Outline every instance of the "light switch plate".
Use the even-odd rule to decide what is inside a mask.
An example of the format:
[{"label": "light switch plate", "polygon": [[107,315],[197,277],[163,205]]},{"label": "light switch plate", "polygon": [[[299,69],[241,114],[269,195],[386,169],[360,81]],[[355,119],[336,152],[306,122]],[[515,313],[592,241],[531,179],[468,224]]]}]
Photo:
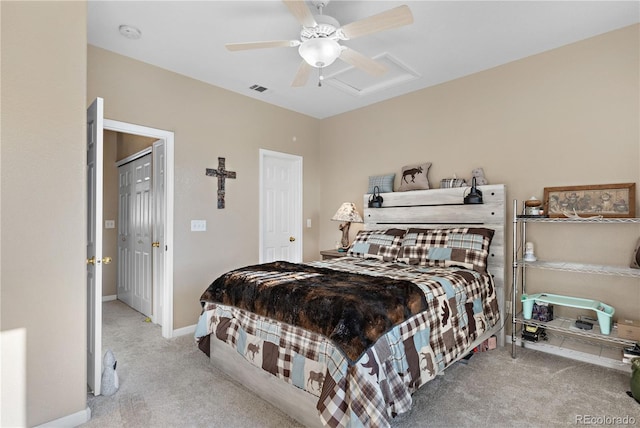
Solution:
[{"label": "light switch plate", "polygon": [[206,220],[191,220],[191,231],[206,231]]},{"label": "light switch plate", "polygon": [[104,228],[107,229],[114,229],[115,227],[115,220],[105,220],[105,223]]}]

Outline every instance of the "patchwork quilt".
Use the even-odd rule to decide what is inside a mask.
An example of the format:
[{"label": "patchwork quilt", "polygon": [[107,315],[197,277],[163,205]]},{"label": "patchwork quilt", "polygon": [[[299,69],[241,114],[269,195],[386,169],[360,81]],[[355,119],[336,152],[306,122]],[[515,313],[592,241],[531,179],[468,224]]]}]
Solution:
[{"label": "patchwork quilt", "polygon": [[218,278],[201,296],[203,309],[195,336],[201,345],[209,340],[220,340],[235,348],[243,358],[286,382],[318,397],[317,410],[323,423],[333,427],[388,426],[393,416],[408,411],[412,404],[411,394],[455,360],[480,335],[499,321],[498,303],[490,275],[462,268],[419,267],[359,258],[344,257],[337,259],[301,264],[281,262],[252,266],[232,271]]}]

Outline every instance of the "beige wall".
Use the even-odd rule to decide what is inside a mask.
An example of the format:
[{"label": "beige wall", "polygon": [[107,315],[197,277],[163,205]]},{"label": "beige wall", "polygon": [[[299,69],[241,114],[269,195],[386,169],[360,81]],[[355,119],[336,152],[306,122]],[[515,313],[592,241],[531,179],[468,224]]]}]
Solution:
[{"label": "beige wall", "polygon": [[[544,187],[572,185],[640,182],[640,119],[639,26],[635,25],[557,49],[322,121],[320,132],[320,163],[323,167],[320,248],[331,248],[337,236],[337,226],[329,220],[342,201],[353,201],[362,209],[362,194],[367,190],[368,176],[394,172],[398,175],[403,165],[426,161],[433,163],[429,175],[431,183],[437,187],[441,179],[454,176],[469,178],[472,168],[483,167],[489,183],[506,183],[509,199],[523,200],[535,196],[542,200]],[[562,257],[571,261],[604,262],[627,266],[640,231],[639,226],[579,226],[578,230],[539,225],[530,229],[529,237],[537,246],[539,257]],[[529,282],[530,290],[564,293],[604,300],[614,306],[620,315],[637,317],[640,304],[640,285],[638,279],[562,274],[553,277],[537,272],[538,278]],[[509,219],[513,211],[509,203]]]},{"label": "beige wall", "polygon": [[151,138],[137,135],[117,133],[117,153],[116,160],[121,160],[137,153],[151,146],[155,140]]},{"label": "beige wall", "polygon": [[86,293],[85,289],[86,219],[85,173],[86,163],[86,4],[82,2],[11,2],[1,1],[1,138],[2,258],[0,308],[1,330],[26,329],[26,379],[27,425],[32,426],[86,410]]},{"label": "beige wall", "polygon": [[[362,194],[367,188],[367,176],[399,171],[403,165],[424,161],[433,162],[429,176],[436,187],[441,179],[454,175],[469,177],[472,168],[483,167],[489,182],[507,184],[509,198],[525,199],[534,196],[541,198],[545,186],[638,182],[640,157],[638,121],[638,29],[636,25],[332,118],[319,121],[274,107],[93,47],[89,47],[89,99],[105,94],[105,117],[176,131],[176,259],[174,279],[174,329],[193,324],[198,308],[193,305],[202,290],[217,274],[236,266],[257,262],[257,152],[260,147],[298,154],[305,157],[305,218],[312,218],[314,229],[305,229],[305,260],[316,259],[318,250],[332,247],[341,236],[336,223],[329,220],[342,201],[354,201],[362,210]],[[543,229],[530,236],[541,254],[552,258],[561,248],[565,257],[575,243],[571,260],[626,264],[640,229],[636,226],[609,226],[589,232],[606,235],[596,246],[583,239],[584,232],[559,246],[556,230]],[[605,278],[613,287],[613,296],[596,279],[579,276],[554,280],[554,291],[601,299],[614,305],[621,315],[635,314],[640,298],[636,279]],[[227,157],[227,167],[238,172],[238,181],[228,181],[226,210],[215,210],[214,183],[204,175],[205,168],[215,166],[218,155]],[[189,232],[190,219],[207,219],[209,227],[205,235]],[[151,95],[163,99],[162,103],[150,103]],[[352,227],[352,239],[358,226]]]},{"label": "beige wall", "polygon": [[[105,118],[173,131],[175,135],[174,329],[195,324],[200,311],[199,297],[207,286],[220,274],[230,269],[258,262],[258,219],[259,149],[263,148],[303,156],[304,188],[303,218],[311,218],[313,227],[304,229],[304,260],[318,258],[319,189],[320,171],[317,161],[319,121],[311,118],[246,97],[94,47],[88,46],[88,102],[96,97],[104,98]],[[227,169],[237,172],[237,179],[226,181],[226,209],[217,209],[217,180],[205,175],[206,168],[217,168],[218,157],[225,157]],[[207,220],[207,232],[190,232],[191,219]]]},{"label": "beige wall", "polygon": [[[639,181],[640,168],[638,86],[638,25],[320,122],[95,48],[86,47],[86,5],[80,2],[4,2],[0,2],[2,49],[0,182],[1,188],[1,328],[27,330],[27,423],[32,426],[86,409],[86,348],[85,241],[85,108],[95,96],[105,97],[105,117],[176,132],[174,329],[193,324],[199,311],[197,298],[207,284],[222,271],[258,260],[258,148],[266,148],[304,156],[304,218],[311,218],[315,227],[305,230],[304,260],[316,259],[318,249],[331,247],[341,234],[329,219],[342,200],[353,200],[361,208],[368,175],[397,171],[402,165],[423,159],[434,163],[430,176],[433,183],[454,173],[465,177],[473,167],[483,166],[491,183],[507,183],[510,198],[541,197],[544,186]],[[640,233],[636,225],[612,239],[610,231],[620,229],[599,226],[589,230],[597,244],[584,240],[584,230],[568,230],[578,236],[541,231],[551,242],[536,241],[539,254],[570,254],[576,260],[600,259],[595,247],[604,246],[606,261],[627,264],[632,246]],[[567,291],[604,294],[620,313],[637,314],[640,290],[637,280],[604,277],[600,279],[562,279]],[[228,181],[226,210],[215,208],[215,180],[204,176],[205,168],[217,165],[217,156],[227,157],[227,167],[238,172],[238,179]],[[208,220],[208,233],[189,233],[189,221],[195,218]],[[583,250],[568,253],[569,245]]]}]

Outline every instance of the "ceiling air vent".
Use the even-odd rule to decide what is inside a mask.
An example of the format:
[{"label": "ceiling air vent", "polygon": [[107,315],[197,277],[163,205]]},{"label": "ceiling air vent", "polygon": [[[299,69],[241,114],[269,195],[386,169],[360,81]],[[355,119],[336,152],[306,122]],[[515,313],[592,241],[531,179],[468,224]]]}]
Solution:
[{"label": "ceiling air vent", "polygon": [[255,84],[251,86],[250,85],[250,89],[261,93],[266,91],[269,88],[264,87],[260,85]]}]

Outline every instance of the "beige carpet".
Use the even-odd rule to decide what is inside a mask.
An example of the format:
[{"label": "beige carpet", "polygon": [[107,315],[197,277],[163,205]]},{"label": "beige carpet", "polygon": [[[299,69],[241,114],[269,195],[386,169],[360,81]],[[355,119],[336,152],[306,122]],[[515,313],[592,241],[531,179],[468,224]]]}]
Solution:
[{"label": "beige carpet", "polygon": [[[632,422],[631,426],[640,426],[640,405],[627,395],[630,376],[621,372],[524,349],[520,349],[517,360],[511,359],[509,347],[474,355],[466,365],[458,363],[420,389],[414,396],[414,405],[411,411],[395,418],[393,427],[485,427],[597,425],[615,426],[617,422]],[[144,316],[118,301],[103,304],[103,350],[112,349],[118,361],[119,391],[109,397],[88,395],[88,404],[92,412],[92,420],[82,427],[296,427],[300,425],[244,388],[235,384],[209,363],[207,357],[197,348],[191,335],[167,340],[162,338],[160,327],[144,322]]]}]

